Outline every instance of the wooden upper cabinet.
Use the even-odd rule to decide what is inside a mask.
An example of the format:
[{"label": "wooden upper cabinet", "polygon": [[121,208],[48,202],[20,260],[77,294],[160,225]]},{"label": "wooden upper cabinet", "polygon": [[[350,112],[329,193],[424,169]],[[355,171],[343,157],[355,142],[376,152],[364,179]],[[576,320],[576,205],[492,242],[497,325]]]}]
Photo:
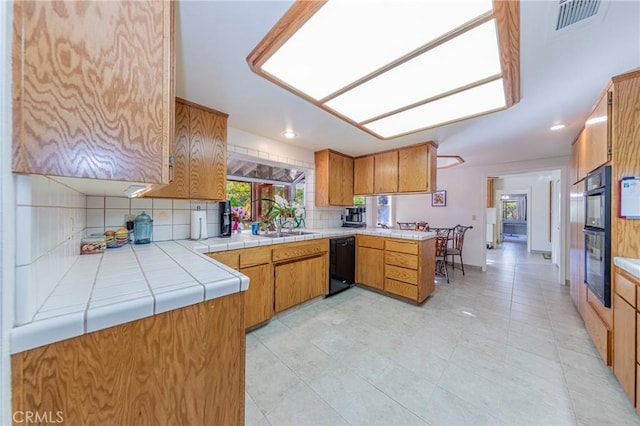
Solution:
[{"label": "wooden upper cabinet", "polygon": [[585,125],[585,172],[588,174],[606,163],[610,158],[609,149],[611,145],[610,140],[610,116],[611,92],[607,89],[601,96],[588,119]]},{"label": "wooden upper cabinet", "polygon": [[175,107],[176,115],[176,120],[174,155],[174,179],[169,185],[147,193],[146,197],[159,197],[185,199],[216,200],[226,200],[226,153],[227,115],[177,98]]},{"label": "wooden upper cabinet", "polygon": [[422,145],[405,148],[398,151],[398,192],[432,192],[436,190],[437,154],[436,148],[431,144],[424,144]]},{"label": "wooden upper cabinet", "polygon": [[160,184],[169,182],[169,155],[173,141],[174,10],[175,2],[158,1],[146,2],[129,1],[87,2],[63,1],[20,1],[14,3],[12,59],[13,99],[13,155],[12,168],[15,172]]},{"label": "wooden upper cabinet", "polygon": [[391,151],[374,155],[374,192],[377,194],[392,193],[398,192],[398,151]]},{"label": "wooden upper cabinet", "polygon": [[374,156],[367,156],[354,159],[354,195],[368,195],[374,193]]},{"label": "wooden upper cabinet", "polygon": [[570,183],[574,184],[574,183],[578,182],[581,178],[579,175],[579,151],[580,145],[579,143],[582,132],[581,132],[576,139],[572,144],[571,149],[571,160],[569,173],[569,177]]},{"label": "wooden upper cabinet", "polygon": [[315,152],[315,204],[319,206],[349,206],[353,204],[354,164],[352,158],[334,151],[328,150]]}]

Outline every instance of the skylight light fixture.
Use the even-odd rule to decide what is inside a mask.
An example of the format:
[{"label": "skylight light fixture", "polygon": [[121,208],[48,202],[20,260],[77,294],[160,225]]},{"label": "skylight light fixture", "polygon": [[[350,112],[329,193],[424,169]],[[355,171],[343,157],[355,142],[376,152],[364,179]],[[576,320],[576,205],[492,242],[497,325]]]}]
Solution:
[{"label": "skylight light fixture", "polygon": [[466,0],[394,1],[385,0],[366,2],[336,0],[311,2],[298,0],[293,5],[246,59],[252,70],[378,138],[387,139],[507,108],[520,101],[519,72],[519,1]]}]

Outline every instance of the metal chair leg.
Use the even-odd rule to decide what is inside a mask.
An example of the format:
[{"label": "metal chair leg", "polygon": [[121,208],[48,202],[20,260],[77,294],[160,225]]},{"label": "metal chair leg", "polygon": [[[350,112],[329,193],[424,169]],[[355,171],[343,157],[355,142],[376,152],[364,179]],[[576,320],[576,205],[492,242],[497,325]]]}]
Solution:
[{"label": "metal chair leg", "polygon": [[463,277],[465,273],[464,270],[464,265],[462,257],[462,254],[460,254],[460,262],[463,275]]}]

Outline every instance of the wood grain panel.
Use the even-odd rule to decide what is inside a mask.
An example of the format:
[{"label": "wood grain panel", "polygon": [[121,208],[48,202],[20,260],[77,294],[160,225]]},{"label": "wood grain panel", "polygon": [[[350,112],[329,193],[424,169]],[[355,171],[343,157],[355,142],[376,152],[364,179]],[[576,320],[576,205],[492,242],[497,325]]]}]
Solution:
[{"label": "wood grain panel", "polygon": [[636,367],[636,310],[617,294],[613,294],[614,320],[613,351],[613,370],[625,393],[631,402],[634,403],[636,391],[635,387]]},{"label": "wood grain panel", "polygon": [[416,270],[399,267],[387,264],[385,264],[385,277],[417,285],[418,281],[418,273]]},{"label": "wood grain panel", "polygon": [[384,282],[384,290],[389,293],[390,293],[407,298],[413,301],[416,301],[418,297],[418,286],[414,285],[392,279],[386,278]]},{"label": "wood grain panel", "polygon": [[418,297],[417,302],[420,303],[424,302],[435,290],[435,248],[434,239],[430,239],[421,242],[419,256],[420,257],[419,270],[420,280],[418,284]]},{"label": "wood grain panel", "polygon": [[185,199],[190,198],[189,193],[189,164],[190,154],[189,107],[181,102],[175,102],[175,134],[173,154],[174,158],[173,182],[157,190],[146,193],[146,197],[170,198]]},{"label": "wood grain panel", "polygon": [[[168,183],[168,157],[173,135],[173,2],[119,2],[25,1],[14,9],[13,75],[14,81],[14,171],[61,176],[108,179],[152,183]],[[119,37],[104,37],[115,33]]]},{"label": "wood grain panel", "polygon": [[394,193],[398,191],[398,152],[395,151],[374,155],[374,192],[377,194]]},{"label": "wood grain panel", "polygon": [[350,206],[353,205],[353,200],[354,192],[353,194],[354,178],[354,163],[352,158],[344,156],[342,160],[342,166],[341,181],[336,183],[341,187],[341,200],[340,205]]},{"label": "wood grain panel", "polygon": [[504,79],[505,98],[507,107],[512,106],[520,101],[521,96],[520,89],[520,2],[508,0],[494,0],[493,4],[499,41],[501,66]]},{"label": "wood grain panel", "polygon": [[267,264],[271,262],[271,254],[272,250],[271,247],[258,247],[256,248],[252,248],[240,250],[240,267],[244,268],[246,267],[259,265],[263,264]]},{"label": "wood grain panel", "polygon": [[381,290],[384,288],[384,250],[361,246],[357,247],[356,258],[357,262],[356,269],[356,282],[362,284]]},{"label": "wood grain panel", "polygon": [[314,152],[315,166],[315,204],[318,206],[327,206],[330,202],[329,188],[330,184],[329,179],[329,173],[330,167],[328,150]]},{"label": "wood grain panel", "polygon": [[433,177],[436,166],[433,165],[430,150],[430,145],[422,145],[398,150],[398,192],[423,192],[428,191],[432,188],[435,189],[431,184],[430,179]]},{"label": "wood grain panel", "polygon": [[585,327],[591,338],[602,359],[606,365],[611,365],[609,341],[610,339],[608,327],[604,324],[598,315],[593,309],[590,304],[586,303],[583,310],[583,318],[585,323]]},{"label": "wood grain panel", "polygon": [[367,247],[379,249],[384,249],[385,245],[385,240],[383,237],[379,237],[364,235],[356,235],[356,241],[357,245],[363,247]]},{"label": "wood grain panel", "polygon": [[218,261],[231,268],[238,270],[240,265],[239,260],[240,252],[238,249],[233,251],[229,251],[215,252],[207,253],[206,255]]},{"label": "wood grain panel", "polygon": [[385,254],[385,264],[393,265],[413,269],[418,269],[418,256],[388,251]]},{"label": "wood grain panel", "polygon": [[[591,172],[603,165],[609,160],[608,150],[610,145],[609,134],[610,121],[607,119],[602,122],[586,123],[584,128],[585,158],[585,169],[587,173]],[[605,90],[594,107],[589,119],[601,118],[602,117],[609,118],[608,91]]]},{"label": "wood grain panel", "polygon": [[[344,205],[343,182],[344,178],[344,164],[345,158],[342,156],[329,151],[328,153],[329,161],[328,176],[327,174],[328,182],[329,205]],[[351,200],[348,204],[352,204]]]},{"label": "wood grain panel", "polygon": [[269,263],[255,266],[240,268],[240,272],[249,277],[250,281],[249,289],[245,292],[244,319],[246,329],[269,320],[273,316],[274,310],[274,281],[272,265]]},{"label": "wood grain panel", "polygon": [[[613,151],[612,164],[612,200],[619,200],[619,190],[618,181],[624,176],[640,176],[640,116],[640,72],[634,72],[626,75],[614,78],[613,107],[612,147]],[[623,257],[638,258],[640,251],[640,220],[627,220],[619,218],[619,203],[614,201],[612,205],[612,241],[617,242],[612,247],[612,257],[618,256]]]},{"label": "wood grain panel", "polygon": [[364,195],[373,194],[374,190],[374,156],[367,156],[354,159],[354,180],[353,184],[354,190],[354,195]]},{"label": "wood grain panel", "polygon": [[274,263],[292,260],[303,257],[307,257],[326,252],[329,250],[329,244],[328,239],[323,239],[315,242],[302,242],[285,244],[281,246],[276,246],[272,252],[272,260]]},{"label": "wood grain panel", "polygon": [[47,412],[63,411],[65,424],[132,424],[147,425],[170,424],[244,424],[244,368],[245,352],[244,324],[242,320],[243,293],[232,295],[77,337],[17,354],[12,356],[13,392],[13,410]]},{"label": "wood grain panel", "polygon": [[314,153],[315,161],[315,197],[316,205],[323,206],[333,205],[334,206],[349,206],[353,205],[353,159],[343,154],[328,149]]},{"label": "wood grain panel", "polygon": [[586,299],[588,303],[592,308],[598,315],[610,331],[613,327],[613,313],[611,308],[606,308],[602,302],[598,298],[591,290],[587,288]]},{"label": "wood grain panel", "polygon": [[327,254],[324,255],[279,265],[275,265],[275,312],[279,312],[308,300],[326,293],[328,285],[326,278],[327,260],[326,262]]},{"label": "wood grain panel", "polygon": [[190,144],[190,167],[189,171],[190,197],[195,199],[222,200],[226,199],[226,176],[227,172],[226,155],[226,136],[227,132],[226,117],[198,108],[190,108],[189,116],[191,137]]},{"label": "wood grain panel", "polygon": [[418,254],[419,248],[417,242],[411,242],[395,240],[385,239],[385,249],[388,251],[392,251],[401,253],[414,254]]},{"label": "wood grain panel", "polygon": [[614,276],[614,288],[615,292],[631,305],[635,308],[636,306],[636,284],[624,275],[617,271]]}]

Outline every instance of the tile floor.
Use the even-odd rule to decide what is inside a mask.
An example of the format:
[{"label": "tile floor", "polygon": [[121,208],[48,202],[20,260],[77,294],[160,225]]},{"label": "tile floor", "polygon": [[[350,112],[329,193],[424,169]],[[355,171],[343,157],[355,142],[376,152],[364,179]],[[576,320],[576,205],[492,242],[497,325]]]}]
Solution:
[{"label": "tile floor", "polygon": [[420,307],[355,287],[331,298],[314,301],[279,316],[267,325],[247,334],[246,377],[246,424],[297,425],[315,424],[444,425],[573,425],[609,425],[640,424],[640,420],[612,374],[599,358],[569,297],[568,288],[555,284],[556,268],[539,254],[526,254],[526,244],[505,243],[490,252],[487,272],[468,269],[465,278],[458,269],[451,276],[451,283],[439,280],[435,294]]}]

